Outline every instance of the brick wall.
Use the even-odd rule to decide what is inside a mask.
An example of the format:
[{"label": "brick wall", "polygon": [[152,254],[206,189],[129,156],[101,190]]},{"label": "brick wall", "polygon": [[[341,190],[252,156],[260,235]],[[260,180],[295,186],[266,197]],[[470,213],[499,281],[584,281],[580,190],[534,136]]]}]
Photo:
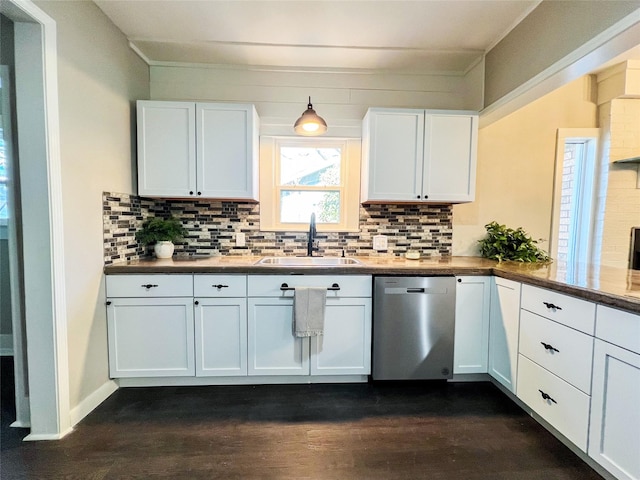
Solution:
[{"label": "brick wall", "polygon": [[[150,255],[149,250],[135,242],[135,233],[147,217],[173,215],[181,220],[188,233],[183,242],[176,245],[176,255],[306,255],[307,232],[264,232],[260,230],[259,215],[259,204],[236,202],[216,202],[151,199],[130,195],[105,192],[103,196],[104,252],[105,265],[139,258]],[[319,255],[340,255],[344,249],[346,255],[371,256],[402,256],[407,250],[418,251],[423,256],[450,256],[452,248],[452,205],[371,205],[360,207],[359,232],[318,233]],[[388,236],[388,250],[380,252],[372,250],[372,237],[378,234]],[[235,235],[238,231],[246,235],[246,247],[235,246]]]}]

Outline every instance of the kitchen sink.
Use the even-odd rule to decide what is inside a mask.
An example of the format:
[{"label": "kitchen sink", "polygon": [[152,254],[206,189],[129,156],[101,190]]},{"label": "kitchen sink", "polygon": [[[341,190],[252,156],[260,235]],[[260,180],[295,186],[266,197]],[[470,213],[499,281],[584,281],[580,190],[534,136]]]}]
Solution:
[{"label": "kitchen sink", "polygon": [[356,259],[347,257],[265,257],[256,262],[256,265],[289,266],[321,266],[325,267],[336,266],[350,266],[363,265],[360,261]]}]

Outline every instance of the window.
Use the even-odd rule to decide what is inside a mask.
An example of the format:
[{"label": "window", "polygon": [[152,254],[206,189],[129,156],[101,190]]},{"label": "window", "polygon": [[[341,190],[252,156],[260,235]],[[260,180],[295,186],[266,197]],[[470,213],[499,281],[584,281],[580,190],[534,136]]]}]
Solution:
[{"label": "window", "polygon": [[598,233],[594,231],[596,173],[597,129],[560,129],[558,133],[558,143],[556,157],[556,173],[555,180],[552,241],[552,255],[560,267],[574,270],[577,264],[591,262],[593,238]]},{"label": "window", "polygon": [[261,137],[260,175],[261,179],[260,192],[261,230],[284,231],[307,231],[311,214],[315,212],[318,231],[357,231],[359,210],[360,141],[355,139],[267,137]]}]

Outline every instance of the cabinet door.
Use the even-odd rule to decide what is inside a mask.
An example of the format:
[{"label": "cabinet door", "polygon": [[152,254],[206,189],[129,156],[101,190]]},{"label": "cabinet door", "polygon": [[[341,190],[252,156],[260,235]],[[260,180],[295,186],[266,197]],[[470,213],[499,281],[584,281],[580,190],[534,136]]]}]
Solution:
[{"label": "cabinet door", "polygon": [[595,339],[591,410],[588,454],[618,479],[633,480],[640,480],[640,355],[600,340]]},{"label": "cabinet door", "polygon": [[198,103],[196,107],[197,111],[197,191],[199,196],[206,198],[243,199],[258,199],[258,118],[253,105],[230,104],[216,104]]},{"label": "cabinet door", "polygon": [[193,376],[195,372],[194,363],[194,323],[192,298],[119,298],[109,300],[107,308],[110,377],[130,377]]},{"label": "cabinet door", "polygon": [[488,369],[488,354],[491,281],[491,277],[475,276],[457,277],[456,298],[454,356],[454,374],[487,373]]},{"label": "cabinet door", "polygon": [[494,277],[491,297],[489,347],[489,374],[513,393],[516,394],[516,381],[518,354],[519,324],[520,298],[521,284],[505,279]]},{"label": "cabinet door", "polygon": [[423,198],[431,202],[469,202],[475,199],[478,118],[477,115],[466,112],[431,112],[427,111],[425,117],[423,188]]},{"label": "cabinet door", "polygon": [[400,109],[369,109],[364,121],[363,132],[362,201],[420,201],[422,194],[422,179],[424,120],[424,110]]},{"label": "cabinet door", "polygon": [[295,337],[293,331],[293,298],[274,297],[276,298],[248,298],[248,375],[309,375],[309,339]]},{"label": "cabinet door", "polygon": [[195,103],[171,102],[139,101],[137,105],[138,179],[138,195],[145,196],[187,197],[195,195],[196,185],[196,146]]},{"label": "cabinet door", "polygon": [[195,332],[196,376],[242,376],[247,375],[247,329],[246,298],[198,298],[195,303]]},{"label": "cabinet door", "polygon": [[311,338],[311,375],[368,375],[371,371],[371,298],[328,298],[326,306],[324,331],[324,335]]}]

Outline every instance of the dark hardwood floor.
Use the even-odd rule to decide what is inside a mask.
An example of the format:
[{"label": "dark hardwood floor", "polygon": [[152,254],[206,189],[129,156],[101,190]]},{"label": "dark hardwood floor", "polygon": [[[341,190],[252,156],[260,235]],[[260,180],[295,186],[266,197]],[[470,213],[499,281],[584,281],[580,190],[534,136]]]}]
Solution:
[{"label": "dark hardwood floor", "polygon": [[59,442],[21,442],[27,431],[8,427],[12,420],[11,374],[4,357],[2,361],[2,412],[1,479],[138,479],[155,478],[188,479],[459,479],[586,480],[602,478],[489,383],[472,384],[412,383],[329,385],[243,386],[120,389]]}]

